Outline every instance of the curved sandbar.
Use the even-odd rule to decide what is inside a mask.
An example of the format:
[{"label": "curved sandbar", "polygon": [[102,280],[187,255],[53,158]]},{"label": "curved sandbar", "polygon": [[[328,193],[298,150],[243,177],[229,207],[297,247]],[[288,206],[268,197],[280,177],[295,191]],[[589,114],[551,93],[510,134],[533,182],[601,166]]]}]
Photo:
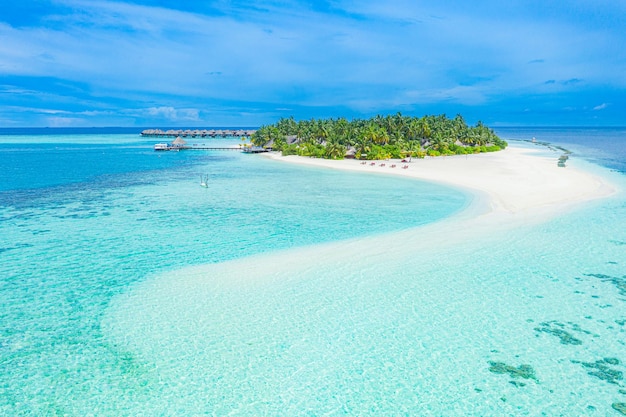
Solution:
[{"label": "curved sandbar", "polygon": [[557,156],[547,156],[540,150],[526,148],[510,144],[505,150],[497,152],[468,155],[414,159],[409,163],[394,161],[368,161],[346,160],[331,160],[292,156],[284,157],[274,153],[269,156],[276,160],[336,169],[399,175],[442,183],[484,193],[488,196],[489,212],[493,214],[528,214],[539,209],[544,212],[555,214],[573,204],[609,196],[617,190],[604,178],[569,165],[565,168],[557,166]]},{"label": "curved sandbar", "polygon": [[[402,164],[385,161],[385,167],[353,160],[333,161],[272,155],[278,160],[331,168],[402,175],[464,187],[486,196],[464,212],[440,222],[403,231],[262,254],[226,262],[183,268],[145,281],[113,300],[100,326],[109,342],[154,367],[154,379],[165,388],[149,407],[174,413],[194,400],[216,414],[297,414],[305,408],[328,414],[366,414],[373,409],[390,415],[402,406],[415,415],[467,415],[511,415],[516,412],[509,404],[531,409],[549,387],[551,403],[562,407],[552,414],[576,415],[581,399],[570,394],[580,386],[575,373],[549,372],[567,356],[571,347],[533,335],[533,327],[543,321],[577,322],[590,311],[608,323],[610,310],[595,308],[596,298],[585,299],[563,280],[545,278],[554,271],[534,262],[543,249],[532,246],[526,254],[508,246],[521,236],[490,232],[543,219],[577,203],[609,195],[617,189],[606,180],[574,167],[559,168],[555,157],[543,157],[537,151],[511,147],[500,153],[416,160],[403,170]],[[529,381],[523,391],[488,370],[490,360],[518,365],[528,363],[540,372],[541,383]],[[566,264],[560,266],[559,275],[577,276]],[[596,338],[593,349],[602,342],[615,340],[609,336]],[[505,262],[514,256],[523,256],[520,260]],[[147,404],[138,403],[143,413]],[[503,395],[514,400],[502,402]]]}]

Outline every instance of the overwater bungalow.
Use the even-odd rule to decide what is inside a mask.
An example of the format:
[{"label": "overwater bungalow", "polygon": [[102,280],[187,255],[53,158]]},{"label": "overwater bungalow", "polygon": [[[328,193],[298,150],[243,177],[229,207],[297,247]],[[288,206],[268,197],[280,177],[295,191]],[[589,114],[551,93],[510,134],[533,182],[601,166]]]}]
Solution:
[{"label": "overwater bungalow", "polygon": [[185,147],[187,144],[188,143],[179,136],[173,141],[171,146],[175,148],[177,147],[180,148]]},{"label": "overwater bungalow", "polygon": [[208,137],[206,136],[215,137],[249,137],[256,132],[253,130],[249,130],[239,129],[235,130],[223,129],[216,130],[212,129],[211,130],[189,129],[184,130],[180,129],[171,129],[164,131],[160,129],[146,129],[140,132],[141,136],[154,137]]}]

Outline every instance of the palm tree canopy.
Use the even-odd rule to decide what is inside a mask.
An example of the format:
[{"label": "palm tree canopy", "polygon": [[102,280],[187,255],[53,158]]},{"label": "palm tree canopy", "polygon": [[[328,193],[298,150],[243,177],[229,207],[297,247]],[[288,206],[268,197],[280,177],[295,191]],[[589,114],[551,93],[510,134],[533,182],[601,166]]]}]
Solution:
[{"label": "palm tree canopy", "polygon": [[280,119],[277,123],[260,127],[251,137],[252,144],[259,146],[279,142],[283,152],[287,151],[292,153],[336,159],[344,156],[347,149],[354,148],[357,155],[365,155],[369,158],[384,156],[397,157],[404,155],[418,155],[461,154],[501,150],[508,146],[506,142],[498,137],[495,132],[480,121],[474,126],[468,126],[462,115],[457,114],[452,120],[445,115],[428,115],[421,117],[405,116],[398,112],[394,115],[383,116],[379,115],[369,119],[356,119],[349,121],[345,118],[315,119],[297,121],[292,117]]}]

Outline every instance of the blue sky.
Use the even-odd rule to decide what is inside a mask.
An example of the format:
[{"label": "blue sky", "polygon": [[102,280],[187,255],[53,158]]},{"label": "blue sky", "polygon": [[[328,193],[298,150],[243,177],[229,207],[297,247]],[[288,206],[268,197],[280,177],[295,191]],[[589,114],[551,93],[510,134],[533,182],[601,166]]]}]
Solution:
[{"label": "blue sky", "polygon": [[112,1],[88,0],[2,0],[0,19],[0,127],[66,127],[115,126],[168,127],[255,126],[293,115],[297,119],[328,117],[362,117],[400,112],[409,115],[462,113],[468,122],[483,121],[489,125],[626,125],[626,0],[523,0],[495,1],[344,0],[314,1],[278,0],[259,2],[231,0],[203,1],[156,0]]}]

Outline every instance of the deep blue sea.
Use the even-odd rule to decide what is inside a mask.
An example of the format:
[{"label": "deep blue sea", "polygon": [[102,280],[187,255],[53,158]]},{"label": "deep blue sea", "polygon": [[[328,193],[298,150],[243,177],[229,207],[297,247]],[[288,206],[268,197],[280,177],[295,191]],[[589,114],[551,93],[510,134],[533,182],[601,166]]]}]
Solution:
[{"label": "deep blue sea", "polygon": [[[626,398],[626,200],[624,194],[586,204],[551,221],[446,246],[434,243],[433,227],[462,212],[473,200],[468,192],[404,178],[300,167],[234,151],[153,152],[152,145],[157,141],[126,130],[91,129],[86,131],[45,129],[0,131],[0,416],[315,415],[441,415],[494,416],[617,415]],[[551,143],[556,159],[564,147],[573,152],[568,163],[606,177],[622,188],[626,183],[626,128],[499,128],[496,132],[505,139],[553,152],[542,143]],[[212,144],[234,145],[239,139],[211,139]],[[203,175],[209,178],[207,188],[199,186]]]}]

